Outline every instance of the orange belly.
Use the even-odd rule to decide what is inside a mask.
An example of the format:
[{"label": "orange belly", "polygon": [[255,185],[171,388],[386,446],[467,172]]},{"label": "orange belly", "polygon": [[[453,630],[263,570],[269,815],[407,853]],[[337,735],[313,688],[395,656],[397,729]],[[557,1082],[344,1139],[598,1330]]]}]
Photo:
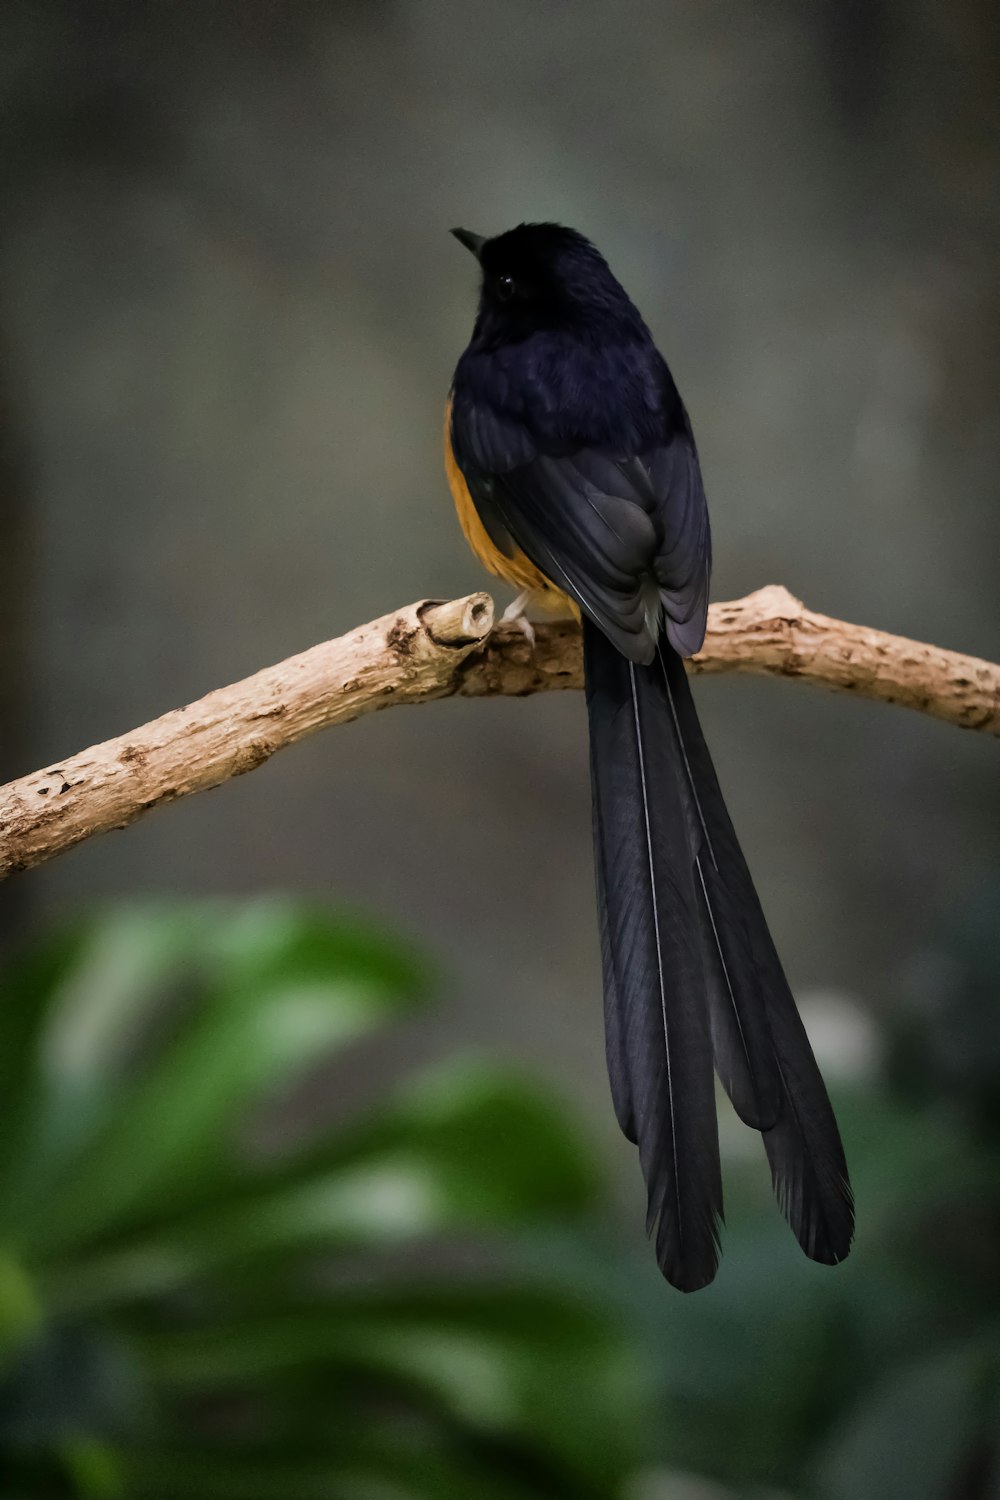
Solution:
[{"label": "orange belly", "polygon": [[463,533],[474,554],[489,572],[520,589],[538,591],[538,602],[547,607],[561,609],[567,606],[575,612],[575,608],[562,591],[555,588],[530,560],[518,548],[512,557],[505,556],[490,538],[476,510],[463,475],[454,457],[451,440],[451,402],[449,398],[445,411],[444,440],[445,471]]}]

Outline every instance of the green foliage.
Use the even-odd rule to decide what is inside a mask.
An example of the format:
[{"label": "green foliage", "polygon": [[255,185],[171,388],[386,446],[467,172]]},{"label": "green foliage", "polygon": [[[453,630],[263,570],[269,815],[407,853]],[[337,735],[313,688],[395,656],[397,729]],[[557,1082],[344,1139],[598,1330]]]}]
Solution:
[{"label": "green foliage", "polygon": [[[390,938],[284,902],[126,910],[47,940],[5,978],[0,1006],[0,1494],[23,1500],[611,1500],[650,1452],[667,1474],[662,1493],[798,1500],[984,1500],[1000,1486],[1000,1038],[993,1006],[998,938],[993,899],[965,911],[959,930],[918,963],[889,1035],[889,1074],[836,1092],[858,1200],[859,1238],[849,1261],[832,1271],[804,1260],[775,1209],[763,1161],[728,1161],[726,1252],[716,1284],[692,1298],[670,1293],[637,1233],[631,1250],[595,1239],[592,1155],[547,1096],[507,1070],[468,1060],[424,1072],[357,1108],[357,1051],[422,1014],[430,985],[422,965]],[[702,1476],[713,1488],[686,1492],[676,1474]],[[652,1371],[652,1400],[636,1371]]]},{"label": "green foliage", "polygon": [[[33,948],[7,976],[0,993],[0,1445],[5,1496],[212,1500],[381,1500],[613,1496],[635,1461],[637,1394],[634,1366],[612,1318],[578,1296],[519,1270],[510,1235],[587,1210],[597,1190],[589,1155],[558,1109],[516,1074],[467,1061],[425,1075],[369,1110],[303,1134],[300,1090],[323,1083],[333,1099],[350,1080],[350,1044],[416,1013],[426,1002],[427,976],[411,954],[384,936],[283,902],[120,911]],[[473,1257],[465,1241],[491,1235],[493,1255]]]}]

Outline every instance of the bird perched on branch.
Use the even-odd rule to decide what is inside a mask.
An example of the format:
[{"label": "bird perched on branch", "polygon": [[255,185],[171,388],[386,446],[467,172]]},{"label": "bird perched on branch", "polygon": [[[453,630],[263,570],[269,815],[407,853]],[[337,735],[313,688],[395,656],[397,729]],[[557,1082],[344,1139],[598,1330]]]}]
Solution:
[{"label": "bird perched on branch", "polygon": [[623,1133],[636,1144],[648,1195],[647,1223],[664,1276],[682,1291],[702,1288],[716,1275],[723,1205],[713,1065],[741,1119],[762,1134],[778,1201],[807,1256],[831,1264],[847,1256],[853,1232],[852,1196],[836,1121],[721,794],[681,659],[698,651],[704,639],[711,557],[707,506],[691,424],[672,377],[640,315],[596,248],[578,232],[553,224],[524,224],[494,238],[453,230],[482,268],[481,298],[471,340],[458,362],[446,416],[446,470],[464,533],[486,569],[522,590],[512,612],[521,613],[531,598],[565,600],[582,616],[607,1055],[614,1107]]}]

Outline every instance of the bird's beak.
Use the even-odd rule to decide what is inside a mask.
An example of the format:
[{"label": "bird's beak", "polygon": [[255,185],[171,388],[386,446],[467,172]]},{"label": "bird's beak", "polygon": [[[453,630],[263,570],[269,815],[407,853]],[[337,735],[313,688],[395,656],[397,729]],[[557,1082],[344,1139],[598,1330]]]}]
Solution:
[{"label": "bird's beak", "polygon": [[450,231],[453,236],[479,260],[483,246],[486,242],[486,237],[461,228],[454,228]]}]

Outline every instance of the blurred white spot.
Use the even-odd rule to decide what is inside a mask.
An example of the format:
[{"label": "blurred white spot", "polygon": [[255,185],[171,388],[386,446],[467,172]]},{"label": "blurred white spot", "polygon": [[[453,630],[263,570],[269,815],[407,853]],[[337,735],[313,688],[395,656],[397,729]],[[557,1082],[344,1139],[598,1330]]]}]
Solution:
[{"label": "blurred white spot", "polygon": [[851,1082],[868,1080],[879,1074],[883,1056],[883,1040],[875,1023],[859,1002],[846,993],[834,990],[814,989],[805,991],[797,997],[798,1006],[816,1057],[828,1081],[839,1079]]},{"label": "blurred white spot", "polygon": [[439,1227],[447,1206],[437,1185],[420,1163],[400,1161],[371,1166],[360,1166],[354,1173],[340,1173],[335,1179],[305,1188],[289,1207],[298,1222],[323,1235],[403,1240]]},{"label": "blurred white spot", "polygon": [[[846,993],[814,988],[797,997],[797,1004],[819,1065],[828,1084],[838,1081],[856,1083],[878,1077],[884,1051],[883,1039],[875,1023],[859,1003]],[[759,1156],[760,1137],[739,1119],[721,1085],[717,1083],[716,1094],[718,1110],[720,1146],[724,1160],[745,1160]]]}]

